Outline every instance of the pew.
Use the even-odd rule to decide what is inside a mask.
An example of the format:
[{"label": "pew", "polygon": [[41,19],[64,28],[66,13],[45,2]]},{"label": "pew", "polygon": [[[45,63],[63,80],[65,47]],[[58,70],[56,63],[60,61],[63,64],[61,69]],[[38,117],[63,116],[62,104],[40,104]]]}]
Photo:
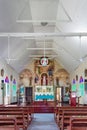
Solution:
[{"label": "pew", "polygon": [[9,105],[4,105],[6,106],[2,105],[0,107],[0,117],[3,115],[7,117],[11,117],[14,118],[14,116],[17,120],[16,119],[17,124],[19,127],[20,128],[27,129],[27,127],[31,122],[34,116],[34,106],[31,105],[27,106],[23,106]]},{"label": "pew", "polygon": [[0,111],[0,117],[5,117],[3,116],[8,117],[15,117],[16,118],[17,126],[18,124],[19,128],[23,128],[23,130],[25,130],[26,126],[26,124],[24,118],[24,114],[21,110],[20,112],[18,111],[14,112],[16,111]]},{"label": "pew", "polygon": [[85,116],[83,117],[87,116],[87,111],[78,110],[80,111],[76,110],[76,111],[71,110],[73,111],[63,111],[63,113],[61,121],[61,126],[60,126],[62,130],[64,130],[64,128],[65,128],[69,125],[70,117],[73,116]]},{"label": "pew", "polygon": [[27,127],[31,122],[33,118],[33,116],[32,116],[34,112],[34,107],[30,106],[13,106],[9,105],[11,106],[0,106],[0,117],[4,116],[9,117],[15,117],[16,119],[17,124],[19,127],[20,128],[26,129]]},{"label": "pew", "polygon": [[72,111],[81,110],[85,110],[86,111],[87,110],[87,106],[85,107],[82,106],[78,107],[79,106],[75,107],[68,106],[64,106],[62,107],[58,107],[55,111],[54,117],[57,123],[58,124],[61,119],[61,118],[63,114],[64,109],[65,110],[71,111],[74,110]]},{"label": "pew", "polygon": [[23,107],[19,106],[21,107],[17,106],[8,106],[6,107],[0,107],[0,111],[12,111],[16,112],[17,111],[18,112],[23,111],[24,113],[24,117],[26,120],[27,124],[30,124],[31,120],[32,121],[34,114],[34,110],[31,106],[27,107]]},{"label": "pew", "polygon": [[74,116],[70,117],[70,122],[68,128],[67,126],[67,130],[87,130],[87,116]]},{"label": "pew", "polygon": [[0,130],[19,130],[19,127],[17,125],[16,118],[12,117],[8,117],[4,116],[2,117],[0,117]]}]

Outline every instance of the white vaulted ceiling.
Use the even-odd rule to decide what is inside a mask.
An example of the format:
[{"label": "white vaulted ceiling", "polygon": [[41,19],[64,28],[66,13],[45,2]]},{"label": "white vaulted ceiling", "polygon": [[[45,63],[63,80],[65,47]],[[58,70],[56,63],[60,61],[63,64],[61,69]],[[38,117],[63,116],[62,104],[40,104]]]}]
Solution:
[{"label": "white vaulted ceiling", "polygon": [[[53,58],[59,62],[68,72],[71,72],[75,70],[82,62],[87,60],[87,0],[0,0],[0,58],[4,60],[12,67],[17,71],[19,72],[29,64],[35,58],[39,56],[43,56],[44,52],[44,48],[45,50],[45,55],[49,57]],[[45,44],[45,49],[44,46],[44,42]]]}]

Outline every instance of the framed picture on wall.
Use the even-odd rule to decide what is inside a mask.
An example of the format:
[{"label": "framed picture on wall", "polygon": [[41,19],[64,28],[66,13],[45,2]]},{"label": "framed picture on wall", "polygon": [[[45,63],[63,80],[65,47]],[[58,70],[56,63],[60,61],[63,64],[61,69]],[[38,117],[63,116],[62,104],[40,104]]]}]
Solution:
[{"label": "framed picture on wall", "polygon": [[14,80],[13,79],[13,75],[10,75],[10,81]]},{"label": "framed picture on wall", "polygon": [[1,69],[1,75],[3,78],[4,74],[4,69]]},{"label": "framed picture on wall", "polygon": [[85,69],[85,77],[87,77],[87,69]]}]

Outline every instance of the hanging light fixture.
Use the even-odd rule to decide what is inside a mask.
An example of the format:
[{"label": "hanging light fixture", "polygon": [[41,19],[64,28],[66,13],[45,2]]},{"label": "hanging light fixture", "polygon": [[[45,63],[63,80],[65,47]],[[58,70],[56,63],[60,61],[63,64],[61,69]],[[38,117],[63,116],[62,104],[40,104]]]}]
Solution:
[{"label": "hanging light fixture", "polygon": [[45,37],[44,39],[44,57],[41,58],[40,62],[42,66],[47,66],[48,64],[48,59],[45,55]]}]

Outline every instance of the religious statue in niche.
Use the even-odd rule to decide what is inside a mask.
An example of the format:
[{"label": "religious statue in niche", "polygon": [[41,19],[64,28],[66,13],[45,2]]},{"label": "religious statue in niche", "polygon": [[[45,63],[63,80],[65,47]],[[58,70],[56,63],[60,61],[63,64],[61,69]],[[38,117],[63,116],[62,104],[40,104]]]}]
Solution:
[{"label": "religious statue in niche", "polygon": [[46,73],[43,73],[41,76],[41,85],[45,85],[43,86],[48,85],[48,77]]},{"label": "religious statue in niche", "polygon": [[3,78],[4,74],[4,69],[1,69],[1,75]]},{"label": "religious statue in niche", "polygon": [[39,79],[39,77],[36,73],[34,81],[36,83],[38,83]]},{"label": "religious statue in niche", "polygon": [[46,76],[44,74],[43,79],[43,85],[46,85]]},{"label": "religious statue in niche", "polygon": [[53,85],[53,76],[51,74],[49,77],[49,85]]},{"label": "religious statue in niche", "polygon": [[53,74],[53,70],[50,66],[48,69],[48,75],[50,76],[51,75],[52,76]]},{"label": "religious statue in niche", "polygon": [[50,61],[50,64],[48,70],[48,74],[49,76],[53,76],[54,65],[53,61]]}]

